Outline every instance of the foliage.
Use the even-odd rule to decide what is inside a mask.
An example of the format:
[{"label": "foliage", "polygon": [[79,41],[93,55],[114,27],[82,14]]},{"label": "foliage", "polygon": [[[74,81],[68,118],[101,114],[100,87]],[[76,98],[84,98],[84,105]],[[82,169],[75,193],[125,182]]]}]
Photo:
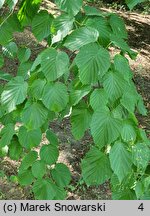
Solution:
[{"label": "foliage", "polygon": [[[123,20],[118,16],[112,13],[104,13],[95,8],[83,4],[83,0],[69,1],[56,0],[55,2],[60,11],[59,15],[55,16],[40,8],[41,0],[23,0],[19,6],[19,11],[13,10],[18,1],[6,1],[10,8],[9,14],[0,21],[0,42],[3,50],[0,56],[0,66],[3,70],[6,58],[18,59],[18,74],[14,77],[2,70],[0,74],[0,78],[3,83],[0,92],[0,120],[2,127],[0,134],[0,156],[8,155],[12,160],[22,160],[17,178],[22,186],[31,185],[36,199],[66,199],[66,191],[71,179],[71,174],[67,166],[58,162],[59,152],[59,142],[56,136],[48,126],[48,122],[66,115],[70,111],[70,119],[72,127],[72,133],[76,139],[81,139],[84,135],[85,131],[89,130],[93,139],[90,150],[81,161],[82,179],[87,185],[99,185],[110,179],[113,199],[146,199],[150,194],[150,179],[149,175],[150,163],[150,144],[144,131],[139,128],[135,112],[146,115],[146,111],[142,98],[138,93],[132,79],[133,76],[126,55],[135,60],[137,54],[127,45],[127,32]],[[34,61],[30,59],[31,51],[28,47],[19,47],[14,41],[13,33],[19,31],[23,32],[28,25],[38,42],[45,40],[48,46],[38,55]],[[109,52],[109,47],[116,47],[121,51],[113,57]],[[48,143],[40,145],[43,133],[45,132]],[[128,1],[129,8],[133,7],[134,2]],[[1,0],[0,7],[6,2]]]}]

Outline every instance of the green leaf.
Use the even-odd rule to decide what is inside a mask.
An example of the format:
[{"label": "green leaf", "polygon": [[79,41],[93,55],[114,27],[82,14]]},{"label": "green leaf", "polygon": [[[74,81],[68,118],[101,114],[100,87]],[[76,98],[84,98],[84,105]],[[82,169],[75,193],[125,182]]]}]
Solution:
[{"label": "green leaf", "polygon": [[73,135],[77,140],[81,139],[84,135],[85,131],[89,128],[91,120],[91,115],[90,111],[86,108],[83,108],[77,107],[78,108],[74,108],[72,112],[71,119],[72,130],[71,130]]},{"label": "green leaf", "polygon": [[150,150],[148,146],[144,143],[137,143],[137,144],[133,146],[132,153],[132,158],[133,162],[138,168],[139,170],[140,168],[144,169],[146,168],[150,160]]},{"label": "green leaf", "polygon": [[137,105],[138,112],[144,116],[148,115],[147,114],[147,110],[145,106],[141,95],[139,95],[139,99]]},{"label": "green leaf", "polygon": [[99,77],[101,77],[106,73],[110,66],[110,59],[109,52],[103,48],[94,43],[83,47],[79,52],[77,55],[75,60],[77,65],[79,69],[79,77],[82,83],[85,84],[89,84],[94,83],[98,81]]},{"label": "green leaf", "polygon": [[38,179],[43,177],[45,175],[46,171],[46,166],[44,162],[40,160],[35,161],[32,165],[32,173],[34,177]]},{"label": "green leaf", "polygon": [[40,53],[36,58],[33,63],[32,68],[31,66],[31,71],[34,71],[37,67],[38,66],[41,64],[41,57],[42,53]]},{"label": "green leaf", "polygon": [[51,180],[47,179],[40,179],[36,180],[36,181],[33,186],[33,191],[36,199],[41,200],[52,200],[56,194],[57,189],[56,186]]},{"label": "green leaf", "polygon": [[19,141],[22,146],[28,149],[32,148],[33,147],[37,147],[40,143],[42,138],[42,134],[40,129],[32,130],[27,130],[27,128],[26,128],[22,126],[23,127],[20,127],[18,135]]},{"label": "green leaf", "polygon": [[136,138],[136,132],[134,128],[130,122],[125,122],[122,126],[121,135],[122,139],[126,142],[135,142]]},{"label": "green leaf", "polygon": [[119,137],[120,133],[121,125],[121,121],[118,119],[113,117],[111,113],[107,110],[97,110],[93,115],[91,125],[91,131],[95,144],[99,146],[99,147],[103,147],[105,145],[110,144],[116,140]]},{"label": "green leaf", "polygon": [[29,77],[30,75],[31,65],[32,67],[32,62],[28,61],[30,62],[25,62],[20,64],[18,68],[17,76],[22,76],[26,81]]},{"label": "green leaf", "polygon": [[112,194],[112,199],[115,200],[133,200],[137,199],[136,195],[135,195],[134,191],[126,188],[127,189],[125,189],[118,191],[114,191]]},{"label": "green leaf", "polygon": [[79,101],[89,93],[91,89],[90,86],[83,86],[77,89],[72,89],[70,93],[70,101],[71,105],[75,106],[76,105],[80,102]]},{"label": "green leaf", "polygon": [[86,6],[83,7],[84,11],[87,16],[104,16],[104,13],[97,9],[97,8],[86,5]]},{"label": "green leaf", "polygon": [[126,81],[128,81],[132,79],[133,75],[131,70],[129,64],[128,60],[123,56],[119,54],[117,54],[116,56],[115,54],[114,61],[115,70],[120,72]]},{"label": "green leaf", "polygon": [[4,90],[1,95],[1,101],[2,105],[6,106],[9,112],[13,111],[16,107],[16,105],[21,104],[25,99],[27,95],[27,91],[28,85],[23,79],[22,77],[15,77],[7,84],[6,85]]},{"label": "green leaf", "polygon": [[41,102],[32,102],[34,103],[27,102],[24,109],[23,108],[22,115],[22,121],[25,125],[28,128],[32,130],[35,129],[39,128],[46,122],[48,114],[48,111]]},{"label": "green leaf", "polygon": [[18,58],[21,63],[23,63],[28,61],[31,55],[31,50],[28,48],[20,48],[18,51]]},{"label": "green leaf", "polygon": [[139,199],[143,196],[143,195],[145,191],[144,188],[145,190],[143,182],[139,181],[136,183],[135,190],[135,192],[138,200]]},{"label": "green leaf", "polygon": [[0,80],[9,81],[14,77],[8,73],[6,73],[2,71],[0,71]]},{"label": "green leaf", "polygon": [[10,39],[11,41],[13,37],[13,33],[16,31],[20,31],[20,24],[18,20],[17,16],[14,12],[13,15],[10,16],[5,22],[1,23],[0,28],[0,44],[3,45],[8,44],[6,43],[10,42]]},{"label": "green leaf", "polygon": [[135,87],[131,86],[133,87],[129,87],[128,90],[129,91],[125,91],[120,101],[121,103],[129,112],[134,113],[136,105],[137,105],[138,99],[138,95],[136,91]]},{"label": "green leaf", "polygon": [[61,83],[49,83],[45,86],[42,98],[42,100],[44,104],[50,111],[59,112],[65,108],[67,104],[69,99],[68,96],[67,89],[65,85]]},{"label": "green leaf", "polygon": [[95,89],[92,93],[90,97],[90,104],[95,111],[102,108],[102,107],[106,107],[106,106],[108,102],[108,96],[105,91],[104,89]]},{"label": "green leaf", "polygon": [[104,84],[103,82],[104,89],[109,97],[110,100],[114,101],[118,99],[118,98],[122,96],[128,84],[127,84],[125,80],[124,80],[122,75],[116,71],[111,71],[105,75],[104,80]]},{"label": "green leaf", "polygon": [[47,79],[49,81],[53,81],[60,77],[64,74],[69,72],[69,59],[66,53],[64,52],[58,52],[54,49],[52,48],[48,48],[42,53],[41,60],[41,67],[42,71]]},{"label": "green leaf", "polygon": [[3,67],[4,63],[4,59],[2,55],[0,55],[0,68]]},{"label": "green leaf", "polygon": [[98,148],[93,147],[86,155],[84,159],[82,161],[81,166],[82,170],[82,174],[83,178],[87,185],[97,185],[102,184],[111,177],[111,170],[110,166],[109,161],[106,155],[97,149]]},{"label": "green leaf", "polygon": [[18,175],[18,180],[20,184],[20,185],[24,186],[31,185],[34,179],[34,175],[33,177],[31,170],[26,170],[22,172],[19,172]]},{"label": "green leaf", "polygon": [[19,161],[17,160],[19,160],[21,155],[23,151],[23,149],[19,142],[17,138],[15,137],[11,142],[9,146],[9,157],[13,160]]},{"label": "green leaf", "polygon": [[0,139],[1,137],[0,142],[0,146],[1,148],[5,146],[8,146],[10,143],[12,138],[15,133],[14,126],[14,125],[10,123],[6,125],[4,126],[6,127],[3,127],[0,133]]},{"label": "green leaf", "polygon": [[40,2],[41,4],[42,0],[32,0],[28,1],[30,0],[25,1],[27,0],[23,1],[19,8],[18,15],[17,13],[19,21],[20,22],[22,26],[27,26],[32,24],[32,21],[35,16],[37,13],[40,7]]},{"label": "green leaf", "polygon": [[70,15],[73,15],[74,16],[78,13],[82,6],[83,0],[75,0],[77,1],[71,0],[55,0],[55,2],[59,9],[66,12]]},{"label": "green leaf", "polygon": [[42,10],[34,16],[32,23],[32,31],[34,35],[38,41],[42,41],[42,40],[50,35],[50,29],[53,18],[53,16],[48,14],[48,12],[44,10]]},{"label": "green leaf", "polygon": [[74,18],[67,15],[67,14],[63,14],[55,18],[53,22],[51,27],[51,31],[55,34],[52,39],[52,44],[53,44],[62,40],[67,36],[72,29],[73,27]]},{"label": "green leaf", "polygon": [[67,196],[67,191],[60,187],[57,187],[56,190],[56,194],[54,198],[52,199],[55,200],[65,200]]},{"label": "green leaf", "polygon": [[127,52],[129,55],[131,59],[135,59],[137,55],[137,53],[130,49],[130,47],[128,45],[123,39],[116,35],[111,35],[110,39],[113,44],[118,47],[124,52]]},{"label": "green leaf", "polygon": [[57,163],[54,169],[51,170],[51,173],[53,178],[57,185],[61,187],[65,187],[69,184],[71,180],[71,176],[70,172],[68,168],[65,164],[59,163]]},{"label": "green leaf", "polygon": [[43,160],[46,164],[51,165],[55,163],[56,163],[56,162],[58,158],[59,154],[58,148],[56,146],[49,144],[51,145],[46,145],[42,146],[42,147],[40,151],[40,156],[41,160]]},{"label": "green leaf", "polygon": [[2,47],[2,49],[3,55],[7,57],[8,58],[12,58],[12,59],[16,57],[18,50],[18,48],[15,42],[11,42]]},{"label": "green leaf", "polygon": [[39,154],[35,151],[30,151],[29,153],[25,155],[23,159],[19,168],[19,170],[20,172],[26,170],[30,167],[32,166],[33,162],[37,159],[38,155]]},{"label": "green leaf", "polygon": [[80,49],[82,46],[83,48],[83,46],[96,41],[98,40],[99,34],[97,30],[91,27],[81,27],[81,28],[74,30],[67,38],[64,44],[64,46],[73,51]]},{"label": "green leaf", "polygon": [[125,24],[121,17],[120,17],[116,14],[111,14],[109,19],[110,25],[112,29],[114,34],[121,38],[127,39],[127,33],[126,29]]},{"label": "green leaf", "polygon": [[96,29],[99,33],[99,38],[98,40],[101,45],[102,43],[102,46],[107,47],[110,42],[110,36],[112,32],[111,28],[110,27],[109,23],[107,19],[102,17],[97,17],[93,18],[94,17],[90,18],[86,21],[86,26],[90,26]]},{"label": "green leaf", "polygon": [[47,138],[51,145],[58,146],[58,140],[56,134],[49,129],[50,130],[47,130],[46,134],[46,138]]},{"label": "green leaf", "polygon": [[132,161],[131,157],[131,153],[127,150],[127,146],[119,141],[115,142],[115,143],[110,151],[110,156],[109,154],[110,162],[111,166],[114,172],[117,176],[120,182],[131,172]]},{"label": "green leaf", "polygon": [[46,84],[46,80],[44,79],[38,79],[34,81],[30,87],[30,93],[36,100],[37,98],[37,100],[42,98],[42,95],[44,87]]},{"label": "green leaf", "polygon": [[125,0],[126,3],[130,10],[132,10],[137,4],[145,1],[146,0]]}]

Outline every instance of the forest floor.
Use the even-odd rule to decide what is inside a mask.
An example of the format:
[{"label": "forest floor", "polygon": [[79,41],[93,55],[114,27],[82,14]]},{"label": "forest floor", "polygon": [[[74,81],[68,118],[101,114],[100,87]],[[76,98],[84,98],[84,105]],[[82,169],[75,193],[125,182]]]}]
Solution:
[{"label": "forest floor", "polygon": [[[139,93],[143,96],[145,105],[148,110],[148,115],[145,117],[138,116],[140,127],[144,128],[149,136],[150,134],[150,24],[150,15],[144,15],[137,13],[132,13],[123,11],[116,11],[110,8],[99,8],[105,11],[109,11],[119,13],[120,17],[121,15],[125,21],[129,36],[128,42],[130,46],[133,50],[138,52],[137,59],[134,61],[129,59],[130,65],[132,70],[134,74],[134,80],[137,87]],[[69,167],[72,174],[72,180],[71,185],[68,189],[68,199],[98,200],[104,200],[111,199],[111,191],[109,186],[109,182],[97,187],[88,187],[82,182],[80,164],[81,160],[86,153],[90,147],[92,140],[90,136],[87,132],[82,140],[76,141],[71,134],[71,128],[69,120],[66,119],[61,122],[57,121],[50,124],[50,126],[59,138],[60,144],[60,151],[59,162],[63,162]],[[2,160],[0,158],[0,199],[12,200],[19,199],[34,199],[29,187],[24,188],[15,183],[11,182],[10,177],[12,175],[16,175],[19,163],[12,161],[7,157]],[[31,58],[34,60],[39,51],[43,49],[44,43],[39,46],[30,31],[26,29],[24,33],[20,33],[15,35],[15,40],[18,45],[28,45],[31,49],[33,54]],[[17,71],[17,61],[10,61],[6,60],[6,71],[14,74],[14,71]],[[115,52],[117,51],[112,49],[111,52]]]}]

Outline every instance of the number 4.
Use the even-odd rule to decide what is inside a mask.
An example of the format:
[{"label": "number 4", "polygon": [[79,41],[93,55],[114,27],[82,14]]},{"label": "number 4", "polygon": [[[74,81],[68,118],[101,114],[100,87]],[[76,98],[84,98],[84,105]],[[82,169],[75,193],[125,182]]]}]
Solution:
[{"label": "number 4", "polygon": [[138,208],[139,210],[143,211],[144,210],[143,203],[141,203]]}]

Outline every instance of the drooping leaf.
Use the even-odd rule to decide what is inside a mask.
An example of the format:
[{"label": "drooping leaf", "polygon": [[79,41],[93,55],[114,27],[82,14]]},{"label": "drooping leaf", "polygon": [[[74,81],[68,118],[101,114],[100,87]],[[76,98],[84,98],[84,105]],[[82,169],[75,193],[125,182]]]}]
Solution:
[{"label": "drooping leaf", "polygon": [[11,75],[11,74],[3,72],[4,71],[0,71],[0,80],[9,81],[14,77]]},{"label": "drooping leaf", "polygon": [[46,164],[51,165],[55,163],[56,163],[56,162],[58,158],[59,152],[57,147],[53,145],[49,144],[50,145],[46,145],[42,146],[42,147],[40,151],[40,156],[41,160],[43,160]]},{"label": "drooping leaf", "polygon": [[72,89],[70,93],[70,101],[71,105],[75,106],[76,105],[80,102],[79,101],[89,93],[91,89],[89,86],[83,86],[77,89]]},{"label": "drooping leaf", "polygon": [[82,161],[81,166],[82,170],[82,174],[83,178],[87,185],[98,185],[103,183],[111,177],[111,170],[109,161],[106,155],[97,149],[98,148],[93,147],[86,155]]},{"label": "drooping leaf", "polygon": [[48,48],[42,53],[41,60],[41,68],[44,74],[48,81],[53,81],[62,76],[63,74],[68,73],[69,69],[69,59],[66,53],[64,52],[58,52],[54,49],[52,48]]},{"label": "drooping leaf", "polygon": [[136,59],[137,53],[130,49],[130,47],[128,45],[123,39],[116,35],[111,35],[110,39],[113,44],[121,49],[123,52],[127,52],[129,55],[131,59]]},{"label": "drooping leaf", "polygon": [[20,157],[23,151],[23,149],[19,142],[17,138],[15,137],[11,142],[9,146],[9,157],[13,160],[17,160],[15,161],[19,160]]},{"label": "drooping leaf", "polygon": [[73,31],[67,38],[64,44],[64,46],[73,51],[78,50],[85,45],[89,44],[90,43],[94,42],[98,40],[99,34],[97,30],[91,27],[80,27],[82,28]]},{"label": "drooping leaf", "polygon": [[101,47],[96,44],[92,43],[82,48],[77,55],[75,60],[77,65],[79,69],[79,77],[82,83],[85,84],[89,84],[97,82],[99,77],[101,77],[106,73],[110,66],[110,59],[108,51]]},{"label": "drooping leaf", "polygon": [[26,155],[25,155],[23,159],[19,168],[19,170],[20,172],[24,170],[26,170],[30,167],[32,166],[33,162],[37,159],[38,155],[39,154],[35,151],[31,151]]},{"label": "drooping leaf", "polygon": [[125,122],[122,126],[121,135],[122,139],[126,142],[134,142],[136,139],[136,132],[134,128],[130,122]]},{"label": "drooping leaf", "polygon": [[16,107],[16,105],[21,104],[25,99],[27,95],[27,91],[28,85],[23,79],[23,78],[18,76],[18,77],[13,78],[8,84],[6,84],[5,88],[1,95],[1,101],[2,105],[6,106],[6,108],[8,109],[8,113],[9,112],[13,111]]},{"label": "drooping leaf", "polygon": [[88,5],[87,5],[83,7],[84,11],[87,16],[103,16],[101,17],[105,16],[105,14],[96,8]]},{"label": "drooping leaf", "polygon": [[125,0],[126,3],[130,10],[132,10],[137,4],[145,1],[146,0]]},{"label": "drooping leaf", "polygon": [[18,76],[22,76],[26,81],[29,77],[30,75],[31,65],[32,67],[32,62],[28,61],[28,62],[21,63],[18,68],[17,75]]},{"label": "drooping leaf", "polygon": [[120,182],[130,173],[132,164],[131,155],[131,154],[127,149],[126,145],[123,143],[119,141],[117,141],[113,146],[111,150],[110,151],[110,156],[109,154],[110,162],[111,166],[114,172],[117,176]]},{"label": "drooping leaf", "polygon": [[7,57],[8,58],[12,58],[12,59],[16,57],[18,50],[17,44],[15,42],[11,42],[2,47],[2,49],[3,55]]},{"label": "drooping leaf", "polygon": [[45,175],[46,171],[46,166],[44,162],[40,160],[35,161],[32,165],[32,170],[31,168],[33,176],[38,179],[40,178],[40,179]]},{"label": "drooping leaf", "polygon": [[103,82],[104,88],[104,89],[109,97],[110,100],[114,101],[118,99],[118,98],[122,96],[126,88],[127,84],[125,80],[124,80],[122,75],[116,71],[111,71],[105,75],[104,80],[104,84]]},{"label": "drooping leaf", "polygon": [[38,41],[42,41],[42,40],[50,35],[50,29],[53,18],[52,15],[48,14],[49,13],[45,10],[42,10],[34,16],[32,23],[32,31],[34,35],[37,39]]},{"label": "drooping leaf", "polygon": [[40,4],[42,0],[26,0],[28,1],[24,0],[26,1],[22,1],[20,7],[19,6],[18,17],[19,21],[23,27],[24,26],[31,25],[32,23],[32,21],[35,16],[35,14],[37,14],[38,9],[39,11]]},{"label": "drooping leaf", "polygon": [[84,108],[76,107],[78,108],[74,108],[72,112],[71,118],[72,132],[73,136],[78,140],[82,138],[84,135],[85,131],[89,128],[91,121],[91,114],[89,110],[85,108]]},{"label": "drooping leaf", "polygon": [[131,86],[129,88],[128,86],[128,91],[126,91],[124,92],[122,97],[120,101],[121,101],[121,103],[129,112],[134,113],[135,109],[135,108],[137,105],[138,99],[138,95],[136,91],[135,87]]},{"label": "drooping leaf", "polygon": [[25,170],[23,171],[18,173],[18,180],[20,184],[20,185],[24,186],[31,185],[34,179],[34,176],[32,174],[31,169],[27,169],[29,170]]},{"label": "drooping leaf", "polygon": [[21,63],[23,63],[28,61],[31,55],[31,50],[28,48],[20,48],[18,51],[18,58]]},{"label": "drooping leaf", "polygon": [[34,81],[30,87],[30,92],[32,96],[36,99],[37,99],[37,100],[42,98],[42,94],[44,89],[44,87],[46,84],[46,80],[44,79],[38,79]]},{"label": "drooping leaf", "polygon": [[127,32],[124,21],[123,21],[121,17],[120,17],[116,14],[111,14],[109,20],[110,24],[114,34],[121,38],[127,39]]},{"label": "drooping leaf", "polygon": [[120,72],[124,78],[125,79],[128,81],[131,79],[132,79],[133,75],[130,68],[128,61],[126,58],[119,54],[117,54],[116,56],[115,54],[114,61],[115,70]]},{"label": "drooping leaf", "polygon": [[57,185],[61,187],[65,187],[69,184],[71,179],[71,175],[69,170],[67,166],[66,165],[61,163],[57,163],[54,169],[51,170],[51,173],[53,178]]},{"label": "drooping leaf", "polygon": [[105,145],[109,144],[113,142],[117,139],[120,134],[121,125],[121,121],[118,119],[113,117],[113,115],[108,110],[104,109],[102,110],[98,110],[95,112],[94,113],[92,117],[91,127],[91,131],[95,144],[99,146],[99,147],[103,147]]},{"label": "drooping leaf", "polygon": [[75,0],[77,1],[71,0],[55,0],[55,2],[59,9],[61,9],[63,11],[67,12],[69,15],[74,16],[77,14],[82,6],[83,0]]},{"label": "drooping leaf", "polygon": [[3,127],[0,133],[0,139],[1,137],[0,142],[0,147],[8,146],[10,143],[12,138],[15,133],[14,126],[14,125],[10,123],[6,125],[4,126],[6,127]]},{"label": "drooping leaf", "polygon": [[45,87],[43,93],[42,100],[45,106],[52,111],[57,112],[59,112],[65,108],[67,104],[69,99],[68,96],[67,89],[65,85],[61,83],[48,83]]},{"label": "drooping leaf", "polygon": [[64,188],[60,187],[57,187],[56,189],[56,193],[54,198],[52,199],[55,200],[65,200],[67,196],[67,192]]},{"label": "drooping leaf", "polygon": [[148,146],[144,143],[137,143],[137,144],[133,146],[132,153],[132,159],[134,164],[139,168],[145,169],[147,166],[150,160],[150,150]]},{"label": "drooping leaf", "polygon": [[23,127],[20,127],[18,135],[19,141],[21,145],[27,149],[29,149],[33,147],[37,147],[40,143],[42,138],[42,134],[40,129],[31,130],[27,130],[27,128],[26,128],[22,126]]},{"label": "drooping leaf", "polygon": [[21,31],[20,23],[19,22],[17,17],[15,13],[13,13],[5,22],[1,23],[0,28],[0,44],[3,45],[7,44],[13,37],[13,34],[16,30],[16,32]]},{"label": "drooping leaf", "polygon": [[58,139],[55,133],[53,132],[51,132],[53,131],[49,129],[48,131],[47,129],[46,136],[46,137],[52,146],[53,145],[58,146]]},{"label": "drooping leaf", "polygon": [[139,95],[138,99],[137,108],[140,114],[141,114],[145,116],[147,115],[147,110],[145,106],[141,95]]},{"label": "drooping leaf", "polygon": [[89,26],[95,28],[99,33],[99,38],[98,40],[102,46],[107,47],[107,46],[110,42],[110,36],[112,32],[111,28],[110,27],[109,23],[107,19],[102,17],[97,17],[93,18],[89,18],[86,22],[86,26]]},{"label": "drooping leaf", "polygon": [[67,14],[63,14],[55,18],[52,24],[52,31],[54,34],[53,38],[52,39],[52,44],[53,44],[62,40],[67,36],[73,27],[74,18],[67,15]]},{"label": "drooping leaf", "polygon": [[22,112],[22,120],[26,127],[32,130],[39,128],[46,122],[48,114],[48,111],[41,102],[34,102],[32,103],[28,102]]},{"label": "drooping leaf", "polygon": [[43,200],[52,200],[56,194],[57,188],[55,184],[49,179],[40,179],[36,180],[33,186],[33,191],[36,198],[36,199]]},{"label": "drooping leaf", "polygon": [[103,107],[107,107],[106,106],[108,102],[108,96],[105,91],[104,89],[95,89],[92,93],[90,97],[90,104],[94,110],[99,110]]}]

